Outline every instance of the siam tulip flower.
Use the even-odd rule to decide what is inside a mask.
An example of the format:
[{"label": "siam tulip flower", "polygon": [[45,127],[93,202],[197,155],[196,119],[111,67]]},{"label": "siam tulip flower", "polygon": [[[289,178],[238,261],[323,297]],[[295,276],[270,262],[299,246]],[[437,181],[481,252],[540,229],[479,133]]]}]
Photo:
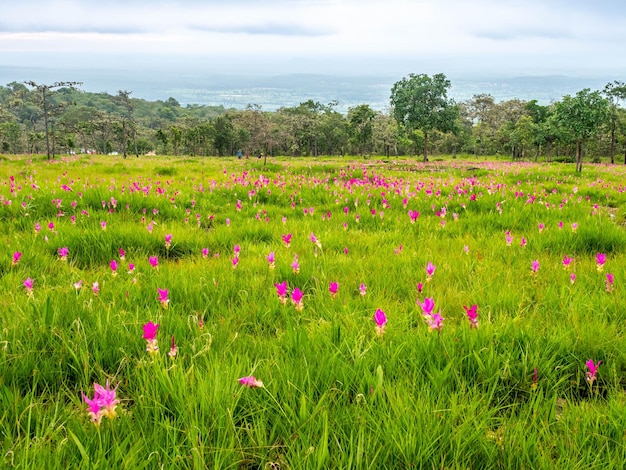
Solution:
[{"label": "siam tulip flower", "polygon": [[543,229],[544,231],[545,225],[544,223],[543,223],[538,223],[538,227],[539,233],[542,233]]},{"label": "siam tulip flower", "polygon": [[418,293],[422,293],[423,289],[424,286],[422,282],[419,282],[416,286]]},{"label": "siam tulip flower", "polygon": [[540,267],[540,265],[539,260],[533,260],[531,264],[531,270],[533,274],[536,274],[538,271]]},{"label": "siam tulip flower", "polygon": [[573,233],[577,233],[576,232],[578,228],[578,223],[572,223],[571,228]]},{"label": "siam tulip flower", "polygon": [[311,233],[310,238],[311,242],[319,248],[321,249],[322,248],[321,241],[318,239],[317,238],[314,233]]},{"label": "siam tulip flower", "polygon": [[100,424],[103,415],[99,401],[97,395],[93,399],[89,399],[86,395],[83,394],[83,399],[88,406],[87,413],[93,423],[97,426]]},{"label": "siam tulip flower", "polygon": [[287,300],[287,296],[288,290],[287,285],[287,281],[283,281],[283,282],[278,284],[274,284],[276,289],[277,294],[279,298],[279,301],[284,305],[286,304]]},{"label": "siam tulip flower", "polygon": [[338,286],[339,286],[337,282],[330,282],[329,287],[329,292],[331,296],[331,298],[335,298],[337,294],[338,290]]},{"label": "siam tulip flower", "polygon": [[34,226],[35,235],[39,233],[41,229],[41,226],[37,221]]},{"label": "siam tulip flower", "polygon": [[293,263],[291,264],[294,274],[299,274],[300,270],[300,268],[299,259],[297,254],[295,254]]},{"label": "siam tulip flower", "polygon": [[290,246],[292,235],[291,233],[287,234],[283,234],[282,236],[282,239],[288,249]]},{"label": "siam tulip flower", "polygon": [[438,330],[436,331],[441,331],[441,330],[443,326],[443,322],[446,318],[442,317],[441,312],[437,312],[439,313],[429,315],[427,319],[428,326],[430,327],[431,331]]},{"label": "siam tulip flower", "polygon": [[168,250],[170,249],[173,235],[171,234],[166,234],[164,237],[164,241],[166,250]]},{"label": "siam tulip flower", "polygon": [[134,274],[135,267],[134,263],[129,263],[128,268],[128,274],[132,275],[133,274]]},{"label": "siam tulip flower", "polygon": [[236,206],[237,211],[241,211],[242,207],[242,203],[239,199],[238,201],[237,199]]},{"label": "siam tulip flower", "polygon": [[562,221],[559,221],[558,226],[559,229],[562,229],[564,225]]},{"label": "siam tulip flower", "polygon": [[608,273],[607,272],[605,281],[606,291],[610,293],[612,291],[614,282],[614,275],[610,273]]},{"label": "siam tulip flower", "polygon": [[304,294],[303,293],[298,287],[294,288],[291,294],[291,300],[292,302],[295,306],[296,310],[301,311],[304,307],[303,302],[303,298]]},{"label": "siam tulip flower", "polygon": [[473,304],[475,305],[469,306],[471,307],[463,306],[465,310],[467,317],[470,322],[470,328],[477,328],[478,326],[478,322],[477,305]]},{"label": "siam tulip flower", "polygon": [[597,265],[597,271],[600,272],[603,270],[604,265],[606,261],[606,254],[602,253],[597,253],[596,259]]},{"label": "siam tulip flower", "polygon": [[107,225],[106,221],[101,221],[100,224],[103,231],[106,231]]},{"label": "siam tulip flower", "polygon": [[167,354],[168,356],[172,358],[176,357],[178,350],[178,349],[175,343],[174,335],[172,335],[171,340],[171,346],[170,350]]},{"label": "siam tulip flower", "polygon": [[427,275],[427,281],[430,281],[432,278],[436,269],[436,266],[434,265],[429,261],[428,261],[427,265],[425,268]]},{"label": "siam tulip flower", "polygon": [[119,256],[121,261],[124,261],[125,259],[126,252],[125,251],[123,248],[119,248]]},{"label": "siam tulip flower", "polygon": [[464,249],[465,254],[469,254],[469,246],[467,245],[465,245],[463,249]]},{"label": "siam tulip flower", "polygon": [[275,254],[272,250],[272,252],[270,252],[266,258],[268,262],[270,270],[275,268]]},{"label": "siam tulip flower", "polygon": [[285,224],[286,226],[287,221],[287,217],[283,216],[281,220],[284,226]]},{"label": "siam tulip flower", "polygon": [[596,375],[599,367],[602,362],[603,361],[599,361],[596,365],[592,359],[589,359],[586,363],[586,368],[587,366],[588,370],[586,374],[586,379],[592,386],[596,379]]},{"label": "siam tulip flower", "polygon": [[83,282],[81,279],[73,284],[73,286],[77,292],[81,290],[82,288]]},{"label": "siam tulip flower", "polygon": [[227,227],[230,227],[231,222],[230,218],[226,218],[225,223]]},{"label": "siam tulip flower", "polygon": [[350,210],[348,206],[345,206],[343,209],[344,214],[347,215],[348,215],[349,211]]},{"label": "siam tulip flower", "polygon": [[361,283],[359,287],[359,293],[363,298],[367,293],[367,288],[365,284],[363,283]]},{"label": "siam tulip flower", "polygon": [[521,247],[525,247],[527,243],[527,240],[522,236],[520,245]]},{"label": "siam tulip flower", "polygon": [[158,294],[158,300],[163,308],[166,309],[168,308],[169,301],[168,297],[169,293],[167,289],[163,289],[157,288]]},{"label": "siam tulip flower", "polygon": [[511,246],[513,240],[513,236],[510,233],[510,231],[506,231],[505,234],[505,238],[506,244],[507,246]]},{"label": "siam tulip flower", "polygon": [[76,215],[71,215],[70,218],[72,224],[75,225],[76,223]]},{"label": "siam tulip flower", "polygon": [[355,221],[356,223],[360,223],[360,216],[361,215],[357,214],[355,216]]},{"label": "siam tulip flower", "polygon": [[239,257],[238,256],[234,256],[231,260],[233,270],[234,269],[236,269],[238,265],[239,261]]},{"label": "siam tulip flower", "polygon": [[435,306],[434,299],[432,298],[425,298],[423,303],[417,302],[418,304],[422,308],[423,316],[426,317],[431,316],[434,309],[434,304]]},{"label": "siam tulip flower", "polygon": [[94,397],[94,401],[97,400],[102,415],[112,420],[117,414],[116,407],[119,401],[116,397],[117,385],[114,389],[110,389],[108,379],[104,388],[100,384],[94,383],[94,388],[95,392]]},{"label": "siam tulip flower", "polygon": [[116,260],[111,260],[110,264],[110,268],[113,276],[117,276],[117,272],[118,264]]},{"label": "siam tulip flower", "polygon": [[242,386],[245,386],[251,388],[261,388],[265,387],[262,381],[257,379],[253,376],[247,376],[243,377],[238,379],[238,380]]},{"label": "siam tulip flower", "polygon": [[234,249],[234,256],[239,257],[239,256],[241,249],[239,244],[235,245],[233,251]]},{"label": "siam tulip flower", "polygon": [[149,262],[151,266],[155,269],[159,268],[158,267],[159,262],[158,261],[158,257],[156,256],[150,256],[149,258]]},{"label": "siam tulip flower", "polygon": [[153,222],[150,222],[146,227],[147,231],[151,234],[153,232],[153,228],[154,226]]},{"label": "siam tulip flower", "polygon": [[567,270],[571,267],[571,264],[573,260],[574,259],[566,255],[564,255],[562,262],[564,269]]},{"label": "siam tulip flower", "polygon": [[97,296],[98,295],[100,290],[98,281],[94,281],[92,285],[92,291],[94,295],[95,296]]},{"label": "siam tulip flower", "polygon": [[58,249],[58,254],[60,258],[61,261],[67,261],[67,258],[69,251],[68,247],[61,247],[59,248]]},{"label": "siam tulip flower", "polygon": [[158,332],[159,324],[155,324],[151,321],[143,325],[143,339],[145,339],[147,343],[146,347],[146,351],[152,354],[158,353],[159,348],[157,343],[157,339],[156,337]]},{"label": "siam tulip flower", "polygon": [[394,255],[398,255],[401,254],[403,249],[403,245],[401,244],[395,249],[394,250]]},{"label": "siam tulip flower", "polygon": [[16,252],[14,252],[12,260],[12,266],[16,266],[19,262],[20,259],[22,255],[22,253],[18,251]]},{"label": "siam tulip flower", "polygon": [[209,249],[207,248],[202,248],[202,256],[204,259],[208,258],[209,253]]},{"label": "siam tulip flower", "polygon": [[410,220],[411,223],[414,224],[418,218],[420,214],[418,211],[409,210],[408,213]]},{"label": "siam tulip flower", "polygon": [[29,297],[32,297],[34,292],[34,282],[29,276],[27,279],[23,281],[23,284]]},{"label": "siam tulip flower", "polygon": [[55,226],[53,222],[49,222],[48,224],[48,228],[51,232],[54,231]]},{"label": "siam tulip flower", "polygon": [[533,373],[533,382],[531,385],[531,390],[535,390],[537,388],[538,384],[538,369],[539,368],[535,367]]},{"label": "siam tulip flower", "polygon": [[375,313],[373,318],[376,324],[375,330],[376,329],[376,334],[380,335],[384,334],[384,329],[387,323],[387,318],[383,310],[379,309],[377,309]]},{"label": "siam tulip flower", "polygon": [[571,273],[570,276],[570,283],[573,284],[574,284],[576,279],[576,275],[575,273]]}]

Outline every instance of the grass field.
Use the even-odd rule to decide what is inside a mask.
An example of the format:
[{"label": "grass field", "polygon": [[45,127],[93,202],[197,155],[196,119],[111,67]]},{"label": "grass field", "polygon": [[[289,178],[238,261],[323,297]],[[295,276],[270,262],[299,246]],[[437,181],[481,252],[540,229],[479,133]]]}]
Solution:
[{"label": "grass field", "polygon": [[411,160],[273,159],[264,167],[260,161],[229,159],[128,159],[88,156],[47,161],[5,156],[0,167],[0,384],[1,468],[243,468],[390,468],[568,468],[622,468],[626,457],[626,302],[623,291],[626,278],[626,167],[587,165],[579,176],[572,165],[446,160],[425,164]]}]

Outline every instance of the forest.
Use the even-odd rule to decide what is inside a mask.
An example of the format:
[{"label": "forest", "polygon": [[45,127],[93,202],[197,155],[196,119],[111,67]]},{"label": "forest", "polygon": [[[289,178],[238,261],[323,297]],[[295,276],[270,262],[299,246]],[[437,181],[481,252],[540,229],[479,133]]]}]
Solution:
[{"label": "forest", "polygon": [[391,92],[389,111],[377,111],[367,104],[351,107],[346,115],[337,111],[337,102],[323,103],[307,100],[294,107],[284,107],[270,112],[255,104],[250,104],[244,109],[228,109],[223,106],[181,105],[173,96],[166,100],[150,101],[133,97],[131,91],[120,90],[117,94],[84,92],[79,82],[59,82],[47,84],[13,82],[0,87],[0,154],[47,154],[49,159],[58,154],[91,153],[131,156],[154,155],[224,156],[231,155],[337,156],[352,155],[406,156],[447,154],[452,155],[496,156],[521,160],[570,161],[586,159],[592,161],[626,162],[626,85],[616,80],[597,92],[587,89],[547,105],[516,99],[498,102],[489,94],[476,94],[469,100],[457,103],[446,96],[451,83],[441,74],[432,76],[411,74],[395,84]]}]

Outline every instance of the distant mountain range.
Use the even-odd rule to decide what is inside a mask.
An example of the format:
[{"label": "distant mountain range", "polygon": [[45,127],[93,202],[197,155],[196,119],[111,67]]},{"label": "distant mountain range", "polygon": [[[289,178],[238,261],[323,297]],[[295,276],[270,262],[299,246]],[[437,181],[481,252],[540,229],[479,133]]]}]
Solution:
[{"label": "distant mountain range", "polygon": [[[256,75],[252,74],[223,74],[218,71],[188,70],[169,70],[161,71],[139,70],[129,71],[106,69],[67,69],[11,67],[0,67],[0,85],[31,80],[40,83],[52,83],[58,81],[81,81],[85,91],[115,93],[119,90],[132,91],[132,96],[152,101],[174,98],[182,104],[221,105],[227,108],[244,108],[249,104],[261,105],[263,110],[272,111],[282,107],[291,107],[310,99],[325,104],[337,101],[337,111],[346,112],[351,107],[361,104],[368,104],[376,110],[384,110],[388,107],[390,91],[394,83],[403,77],[391,77],[382,75],[344,76],[305,74]],[[585,88],[600,90],[615,78],[588,78],[565,76],[533,76],[502,78],[457,78],[448,76],[452,84],[450,96],[458,101],[465,101],[477,94],[491,94],[497,102],[516,98],[525,101],[535,99],[544,104],[559,100],[565,95],[572,95]]]}]

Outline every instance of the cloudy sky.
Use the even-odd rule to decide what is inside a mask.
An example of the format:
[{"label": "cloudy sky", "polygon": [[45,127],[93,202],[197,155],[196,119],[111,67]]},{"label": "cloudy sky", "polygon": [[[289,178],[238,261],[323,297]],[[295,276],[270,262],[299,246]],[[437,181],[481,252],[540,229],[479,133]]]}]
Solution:
[{"label": "cloudy sky", "polygon": [[2,0],[0,19],[0,66],[95,66],[123,68],[130,61],[144,66],[201,62],[224,70],[254,68],[259,71],[302,72],[409,73],[469,73],[540,74],[611,75],[623,80],[626,73],[626,1],[619,0],[261,0]]}]

